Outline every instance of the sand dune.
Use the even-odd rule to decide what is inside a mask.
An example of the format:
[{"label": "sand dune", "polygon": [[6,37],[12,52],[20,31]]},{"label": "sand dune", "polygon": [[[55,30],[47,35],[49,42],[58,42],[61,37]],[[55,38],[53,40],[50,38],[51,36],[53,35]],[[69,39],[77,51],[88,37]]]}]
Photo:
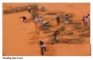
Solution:
[{"label": "sand dune", "polygon": [[[54,45],[48,44],[48,41],[50,44],[50,38],[47,38],[47,36],[53,34],[53,32],[45,34],[44,32],[43,34],[43,31],[38,29],[38,28],[40,24],[38,22],[38,26],[36,29],[34,22],[32,20],[28,23],[23,23],[21,18],[20,20],[19,17],[25,15],[28,19],[31,18],[31,14],[28,13],[28,11],[24,11],[26,12],[22,12],[11,14],[3,14],[3,56],[38,56],[42,55],[40,53],[40,47],[38,41],[39,36],[44,42],[45,42],[47,50],[45,53],[45,56],[90,56],[90,41],[89,37],[87,38],[88,37],[83,38],[85,39],[85,42],[82,44],[73,44],[61,43],[57,43]],[[72,13],[76,14],[74,16],[74,20],[80,20],[82,16],[87,14],[90,13],[90,4],[88,3],[82,3],[84,4],[80,3],[79,4],[73,3],[74,4],[67,3],[69,4],[64,3],[61,3],[57,4],[38,4],[40,9],[41,5],[44,5],[48,11],[57,11],[55,12],[62,11],[68,13]],[[3,5],[3,9],[6,9],[12,7],[21,6],[28,5],[28,3],[21,3],[23,4],[15,3],[17,4],[13,3],[4,3]],[[45,17],[46,21],[50,21],[54,26],[55,26],[55,28],[51,28],[52,31],[53,29],[53,31],[57,28],[56,23],[55,21],[51,21],[50,20],[50,19],[47,20],[46,18],[53,17],[51,16],[43,16]],[[70,36],[66,35],[59,36],[59,38],[67,38],[69,37],[70,39]],[[70,26],[65,27],[69,30],[71,30]],[[59,27],[64,25],[65,24],[61,24]],[[37,34],[37,32],[40,32],[40,35]],[[78,31],[77,33],[74,34],[77,35],[78,35]],[[42,16],[42,12],[40,12],[41,14]],[[53,16],[54,17],[55,19],[55,16]],[[77,31],[72,31],[75,32]]]}]

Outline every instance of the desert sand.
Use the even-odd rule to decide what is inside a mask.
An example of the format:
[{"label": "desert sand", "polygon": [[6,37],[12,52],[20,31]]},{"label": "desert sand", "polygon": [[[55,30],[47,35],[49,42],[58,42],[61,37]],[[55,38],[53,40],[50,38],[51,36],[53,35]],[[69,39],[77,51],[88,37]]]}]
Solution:
[{"label": "desert sand", "polygon": [[[38,22],[38,26],[36,28],[35,25],[31,17],[31,14],[27,12],[29,11],[23,11],[25,12],[21,12],[10,14],[3,14],[3,21],[2,19],[3,23],[3,56],[41,56],[40,52],[40,48],[38,40],[40,37],[43,40],[46,45],[47,51],[45,52],[45,56],[90,56],[90,37],[84,37],[84,42],[81,44],[76,44],[70,43],[72,44],[64,43],[60,43],[62,42],[56,43],[53,45],[49,44],[51,43],[51,38],[47,38],[48,36],[53,34],[53,32],[48,33],[44,33],[42,32],[44,31],[39,29],[40,24]],[[46,4],[42,3],[44,4],[38,4],[39,5],[39,9],[42,5],[44,5],[47,10],[46,12],[39,12],[40,16],[43,16],[46,21],[50,21],[50,23],[54,26],[56,27],[52,28],[51,27],[51,31],[55,31],[56,29],[57,28],[64,25],[63,23],[59,24],[61,25],[57,27],[56,25],[56,23],[55,19],[56,15],[51,16],[45,15],[44,14],[49,11],[52,11],[57,12],[62,11],[68,13],[74,13],[74,20],[77,21],[82,22],[81,19],[83,15],[88,15],[86,14],[90,13],[90,4],[88,3],[63,3],[55,4],[55,3],[53,4],[49,3],[51,4],[44,3]],[[80,33],[88,32],[86,31],[78,32],[74,30],[73,31],[72,25],[68,25],[67,27],[66,25],[67,30],[75,32],[74,33],[74,35],[70,36],[68,35],[64,35],[58,36],[58,39],[65,39],[77,37],[77,35],[82,34]],[[12,7],[28,5],[28,3],[3,3],[3,9],[6,9]],[[24,15],[31,21],[28,23],[23,23],[21,18],[20,20],[19,17],[23,16]],[[40,33],[38,36],[37,32],[41,32]],[[53,21],[51,21],[51,18],[55,20]]]}]

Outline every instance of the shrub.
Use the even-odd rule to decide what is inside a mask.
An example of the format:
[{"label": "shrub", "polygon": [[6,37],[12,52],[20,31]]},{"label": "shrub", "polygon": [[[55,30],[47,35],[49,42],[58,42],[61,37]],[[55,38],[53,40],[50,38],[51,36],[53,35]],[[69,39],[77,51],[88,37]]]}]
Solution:
[{"label": "shrub", "polygon": [[38,5],[37,4],[33,4],[32,6],[31,4],[31,9],[34,10],[38,10]]},{"label": "shrub", "polygon": [[79,22],[73,22],[73,24],[77,24],[81,25],[81,23]]},{"label": "shrub", "polygon": [[60,31],[64,31],[65,30],[65,26],[61,26],[59,29]]},{"label": "shrub", "polygon": [[38,15],[38,13],[36,12],[32,12],[32,18],[35,19]]},{"label": "shrub", "polygon": [[16,6],[15,11],[15,12],[19,12],[19,10]]},{"label": "shrub", "polygon": [[39,5],[34,4],[32,6],[31,4],[32,13],[31,11],[32,15],[32,17],[34,20],[37,16],[38,18],[38,12],[37,14],[38,6]]},{"label": "shrub", "polygon": [[27,7],[30,6],[31,6],[32,10],[36,10],[37,12],[38,8],[38,5],[34,4],[33,5],[21,6],[13,8],[12,7],[8,9],[4,9],[3,12],[4,14],[15,13],[23,11],[27,11]]},{"label": "shrub", "polygon": [[69,18],[73,18],[74,16],[74,14],[73,13],[69,13],[68,16]]},{"label": "shrub", "polygon": [[56,15],[58,13],[56,12],[49,12],[45,15]]},{"label": "shrub", "polygon": [[79,29],[77,30],[81,29],[82,29],[82,28],[81,24],[77,22],[78,23],[74,23],[73,27],[74,25],[74,29]]},{"label": "shrub", "polygon": [[79,35],[82,36],[83,36],[83,37],[87,35],[83,34]]},{"label": "shrub", "polygon": [[58,16],[63,19],[65,19],[65,15],[61,14]]},{"label": "shrub", "polygon": [[74,23],[74,28],[77,29],[81,29],[80,26],[81,25],[75,24]]},{"label": "shrub", "polygon": [[27,10],[27,6],[22,6],[18,8],[20,9],[18,10],[22,11],[26,11]]},{"label": "shrub", "polygon": [[90,37],[90,34],[83,33],[83,34],[78,35],[81,37]]},{"label": "shrub", "polygon": [[8,13],[8,10],[3,10],[3,13],[6,14]]},{"label": "shrub", "polygon": [[[27,11],[27,7],[32,5],[27,5],[29,6],[21,6],[13,8],[12,7],[8,9],[4,9],[3,12],[4,14],[15,13],[23,11]],[[36,6],[35,4],[35,9],[38,9]]]},{"label": "shrub", "polygon": [[70,32],[67,34],[72,35],[73,35],[73,32]]},{"label": "shrub", "polygon": [[53,27],[53,25],[49,24],[48,23],[47,27]]},{"label": "shrub", "polygon": [[50,29],[50,27],[55,27],[53,25],[49,24],[48,23],[47,28]]},{"label": "shrub", "polygon": [[13,10],[15,9],[11,8],[9,9],[9,13],[11,13],[15,11]]},{"label": "shrub", "polygon": [[85,41],[83,39],[79,38],[72,38],[74,39],[66,38],[68,39],[64,39],[60,40],[60,43],[72,44],[81,44]]},{"label": "shrub", "polygon": [[68,20],[69,23],[73,23],[73,20],[71,19]]}]

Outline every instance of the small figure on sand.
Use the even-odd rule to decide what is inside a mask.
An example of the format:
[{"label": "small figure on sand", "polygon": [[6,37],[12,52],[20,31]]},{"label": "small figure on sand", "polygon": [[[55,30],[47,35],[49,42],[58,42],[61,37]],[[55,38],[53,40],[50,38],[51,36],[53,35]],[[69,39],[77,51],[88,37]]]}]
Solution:
[{"label": "small figure on sand", "polygon": [[56,18],[57,26],[60,25],[60,17],[58,15]]},{"label": "small figure on sand", "polygon": [[88,27],[88,16],[86,16],[85,21],[85,29],[89,28]]},{"label": "small figure on sand", "polygon": [[45,11],[45,8],[42,4],[42,9],[41,7],[42,11]]},{"label": "small figure on sand", "polygon": [[39,21],[42,25],[42,23],[44,20],[45,19],[41,16],[40,18],[39,16]]},{"label": "small figure on sand", "polygon": [[86,16],[83,16],[82,19],[84,27],[84,29],[86,25],[85,24],[85,20]]},{"label": "small figure on sand", "polygon": [[31,7],[29,5],[28,7],[28,11],[30,14],[31,10]]},{"label": "small figure on sand", "polygon": [[39,41],[39,42],[41,50],[41,55],[44,55],[44,51],[46,51],[46,47],[44,43],[40,38]]},{"label": "small figure on sand", "polygon": [[88,13],[87,16],[83,16],[82,19],[84,26],[85,30],[86,29],[90,26],[90,15]]},{"label": "small figure on sand", "polygon": [[28,22],[26,16],[23,16],[19,18],[23,18],[23,22],[27,23]]},{"label": "small figure on sand", "polygon": [[50,22],[43,21],[42,26],[43,30],[44,28],[44,33],[46,33],[48,28],[47,29],[47,24]]},{"label": "small figure on sand", "polygon": [[59,33],[61,32],[57,29],[53,34],[52,37],[52,44],[53,46],[54,42],[58,42],[58,40],[56,38]]},{"label": "small figure on sand", "polygon": [[68,21],[68,14],[66,14],[65,17],[65,23],[67,26],[69,22]]},{"label": "small figure on sand", "polygon": [[39,21],[38,17],[37,16],[34,20],[36,27],[37,25],[37,24]]}]

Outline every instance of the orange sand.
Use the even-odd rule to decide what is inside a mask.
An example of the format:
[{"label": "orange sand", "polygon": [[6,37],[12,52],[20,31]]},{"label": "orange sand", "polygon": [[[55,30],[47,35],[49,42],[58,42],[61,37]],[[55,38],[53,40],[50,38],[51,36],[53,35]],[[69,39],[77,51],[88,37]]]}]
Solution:
[{"label": "orange sand", "polygon": [[[40,53],[40,47],[38,43],[38,37],[39,37],[45,42],[47,50],[45,53],[45,56],[90,56],[90,39],[86,37],[85,39],[84,37],[85,41],[83,44],[74,44],[58,43],[53,45],[49,44],[46,43],[51,39],[47,38],[47,36],[53,34],[53,32],[49,34],[50,33],[45,34],[40,30],[37,28],[35,28],[35,25],[32,20],[28,23],[23,23],[21,19],[19,19],[19,17],[25,15],[28,19],[31,18],[31,14],[28,13],[28,11],[24,11],[26,12],[22,12],[11,14],[4,14],[3,17],[3,56],[38,56],[42,55]],[[39,8],[42,6],[40,5],[44,5],[48,11],[63,11],[68,13],[72,13],[76,14],[74,16],[74,20],[80,20],[82,16],[87,14],[90,13],[90,4],[88,3],[83,3],[85,4],[80,3],[78,4],[74,3],[72,4],[60,3],[58,4],[39,4]],[[28,5],[27,3],[23,4],[25,3],[20,4],[18,3],[14,4],[16,3],[4,3],[3,5],[3,9],[10,8],[10,6],[12,7],[21,6]],[[49,21],[56,27],[54,29],[50,28],[54,31],[57,28],[56,23],[55,21],[51,22],[48,18],[48,20]],[[67,38],[70,36],[61,36],[58,38]],[[53,16],[45,16],[43,17],[47,18],[53,17]],[[71,30],[70,25],[69,27],[65,27],[69,30]],[[37,32],[40,32],[40,35],[37,34]],[[39,15],[42,15],[43,12],[39,12],[42,13]],[[65,24],[61,24],[60,26],[64,25]],[[79,32],[75,33],[77,35],[78,33]],[[54,19],[55,17],[54,15]],[[38,24],[39,26],[39,23]]]}]

